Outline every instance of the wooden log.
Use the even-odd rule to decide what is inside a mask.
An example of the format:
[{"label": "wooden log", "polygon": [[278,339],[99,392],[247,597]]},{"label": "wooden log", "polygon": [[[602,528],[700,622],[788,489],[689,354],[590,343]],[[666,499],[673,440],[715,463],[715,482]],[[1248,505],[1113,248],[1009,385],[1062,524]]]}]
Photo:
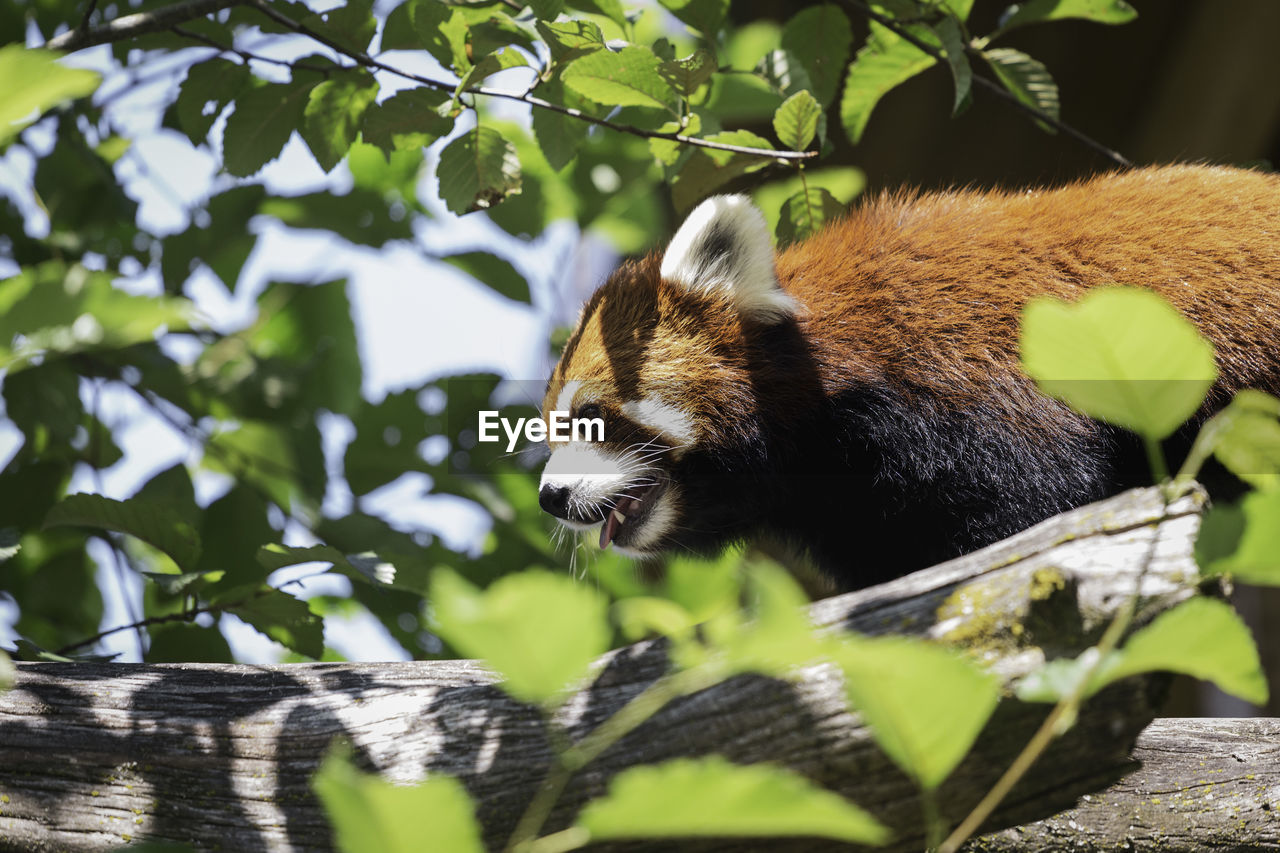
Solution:
[{"label": "wooden log", "polygon": [[[459,777],[476,800],[487,843],[500,847],[544,774],[550,756],[540,715],[506,697],[475,661],[378,664],[200,665],[21,664],[15,689],[0,696],[0,850],[105,850],[140,837],[187,842],[201,850],[331,850],[330,832],[308,781],[334,738],[347,737],[361,763],[395,781],[411,782],[442,773]],[[1166,507],[1158,490],[1140,490],[1065,514],[988,549],[883,585],[815,603],[813,621],[829,630],[916,634],[961,646],[1010,683],[1049,657],[1076,653],[1095,639],[1120,602],[1139,585],[1147,617],[1195,593],[1198,578],[1191,551],[1204,499],[1194,492]],[[740,762],[769,761],[787,765],[872,811],[896,831],[895,849],[920,849],[922,825],[916,791],[846,707],[839,677],[830,666],[814,666],[794,682],[748,676],[733,679],[668,707],[577,775],[567,788],[547,828],[560,827],[619,770],[632,764],[716,752]],[[1054,745],[993,817],[992,830],[1046,817],[1109,784],[1130,767],[1133,741],[1155,715],[1164,677],[1127,679],[1089,702],[1074,729]],[[992,783],[1044,717],[1046,707],[1005,700],[973,750],[940,792],[942,812],[957,821]],[[661,642],[643,642],[602,657],[595,678],[561,710],[557,721],[575,738],[590,730],[663,673],[668,665]],[[771,842],[768,849],[823,850],[812,839]],[[743,849],[741,842],[707,841],[698,849]]]}]

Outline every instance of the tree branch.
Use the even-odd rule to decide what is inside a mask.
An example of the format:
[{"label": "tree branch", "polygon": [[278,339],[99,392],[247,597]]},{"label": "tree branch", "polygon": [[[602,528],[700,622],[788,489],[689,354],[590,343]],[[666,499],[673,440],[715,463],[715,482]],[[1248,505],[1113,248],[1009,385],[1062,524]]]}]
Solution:
[{"label": "tree branch", "polygon": [[[1132,168],[1132,162],[1118,152],[1106,146],[1057,118],[1020,100],[1001,85],[974,72],[971,80],[1028,117],[1046,124],[1078,141],[1123,168]],[[902,22],[879,13],[862,0],[839,0],[843,5],[860,14],[879,23],[940,63],[945,63],[945,56],[938,48],[923,41],[910,32]],[[966,51],[975,52],[966,45]]]},{"label": "tree branch", "polygon": [[[665,139],[692,146],[783,160],[801,161],[816,157],[818,152],[794,152],[755,148],[711,141],[672,132],[651,131],[594,117],[576,109],[555,104],[527,93],[521,94],[485,87],[471,87],[461,93],[510,100],[558,113],[592,124],[647,139]],[[411,73],[386,64],[360,51],[351,50],[308,28],[272,8],[263,0],[246,0],[251,6],[277,23],[326,46],[364,67],[391,73],[434,89],[452,94],[456,89],[456,85]]]},{"label": "tree branch", "polygon": [[88,18],[76,29],[50,39],[42,46],[46,49],[69,52],[100,44],[120,41],[149,33],[167,30],[174,26],[224,9],[243,4],[246,0],[185,0],[178,3],[146,12],[123,16],[91,30],[81,28]]}]

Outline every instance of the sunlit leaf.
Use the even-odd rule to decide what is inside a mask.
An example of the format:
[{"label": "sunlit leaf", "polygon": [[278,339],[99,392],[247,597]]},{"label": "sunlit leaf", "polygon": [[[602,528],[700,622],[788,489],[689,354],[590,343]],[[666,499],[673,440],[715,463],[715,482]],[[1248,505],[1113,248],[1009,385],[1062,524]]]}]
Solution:
[{"label": "sunlit leaf", "polygon": [[578,58],[568,65],[562,73],[563,84],[587,99],[610,105],[654,107],[667,109],[674,100],[674,92],[659,72],[661,60],[648,48],[632,45],[616,53],[607,50],[594,52]]},{"label": "sunlit leaf", "polygon": [[440,196],[451,212],[459,215],[494,206],[509,194],[519,192],[521,185],[520,165],[514,146],[495,129],[485,126],[479,126],[456,138],[441,152],[438,167]]},{"label": "sunlit leaf", "polygon": [[1280,586],[1280,489],[1250,492],[1237,504],[1219,504],[1212,507],[1204,518],[1196,546],[1197,560],[1205,574],[1229,573],[1242,582],[1260,585]]},{"label": "sunlit leaf", "polygon": [[193,527],[176,511],[162,504],[141,500],[120,501],[93,494],[75,494],[66,497],[51,509],[45,520],[45,527],[79,526],[98,528],[128,534],[144,541],[168,555],[180,568],[194,566],[201,550],[200,537]]},{"label": "sunlit leaf", "polygon": [[485,850],[475,816],[475,807],[462,784],[450,776],[436,775],[417,785],[399,785],[357,770],[343,750],[331,750],[317,772],[312,784],[334,829],[338,849],[344,853],[420,853],[424,848],[424,831],[429,832],[429,847],[452,853],[481,853]]},{"label": "sunlit leaf", "polygon": [[357,135],[365,112],[373,102],[379,87],[371,74],[357,73],[324,81],[311,90],[304,112],[304,121],[299,131],[322,169],[328,173],[340,162]]},{"label": "sunlit leaf", "polygon": [[432,576],[430,595],[434,630],[463,655],[481,659],[504,677],[504,689],[523,702],[541,703],[550,701],[585,676],[592,661],[609,648],[609,628],[606,616],[607,600],[600,594],[567,576],[532,570],[503,577],[483,592],[449,569],[440,568]]},{"label": "sunlit leaf", "polygon": [[989,38],[993,39],[1013,29],[1025,25],[1069,18],[1078,18],[1111,25],[1127,23],[1137,17],[1137,11],[1126,0],[1025,0],[1009,7],[1001,17],[1000,26]]},{"label": "sunlit leaf", "polygon": [[774,130],[784,147],[794,151],[806,150],[816,134],[819,119],[822,114],[821,106],[808,91],[802,90],[788,98],[778,110],[773,119]]},{"label": "sunlit leaf", "polygon": [[558,23],[540,19],[536,25],[538,32],[542,35],[555,63],[564,63],[605,47],[604,37],[598,25],[588,20],[571,20]]},{"label": "sunlit leaf", "polygon": [[860,50],[848,68],[840,109],[841,121],[850,140],[856,144],[860,140],[872,113],[881,98],[894,88],[934,64],[935,60],[910,43],[896,36],[873,38]]},{"label": "sunlit leaf", "polygon": [[1214,416],[1203,428],[1213,436],[1213,452],[1218,461],[1236,476],[1257,488],[1275,488],[1280,481],[1280,400],[1262,391],[1245,389],[1238,392],[1226,408]]},{"label": "sunlit leaf", "polygon": [[730,6],[730,0],[659,0],[660,4],[683,22],[694,28],[710,41],[714,41],[716,35],[723,23]]},{"label": "sunlit leaf", "polygon": [[841,206],[846,206],[861,193],[867,181],[861,170],[850,167],[820,169],[805,169],[803,182],[798,175],[768,183],[754,189],[751,194],[754,201],[764,215],[771,230],[777,231],[782,207],[789,199],[804,191],[805,187],[825,189]]},{"label": "sunlit leaf", "polygon": [[377,146],[388,154],[398,150],[423,148],[451,131],[454,122],[437,114],[436,108],[448,100],[446,94],[424,87],[401,91],[379,104],[372,105],[364,114],[361,129],[364,141]]},{"label": "sunlit leaf", "polygon": [[[1149,625],[1139,630],[1098,666],[1083,693],[1086,697],[1121,679],[1142,673],[1164,671],[1185,674],[1212,682],[1224,692],[1258,705],[1266,704],[1268,694],[1266,680],[1252,636],[1238,614],[1227,603],[1198,596],[1161,614]],[[1098,660],[1096,648],[1076,659],[1055,661],[1023,680],[1018,687],[1018,696],[1025,701],[1057,701],[1068,691],[1076,689],[1081,679]]]},{"label": "sunlit leaf", "polygon": [[803,240],[821,231],[825,224],[839,216],[844,210],[844,206],[823,187],[812,187],[798,193],[787,200],[782,206],[778,221],[777,234],[780,243]]},{"label": "sunlit leaf", "polygon": [[578,825],[588,832],[592,841],[650,838],[693,837],[754,837],[785,836],[832,839],[859,844],[883,844],[889,840],[890,832],[870,815],[836,794],[787,769],[763,764],[737,765],[719,757],[680,759],[656,765],[633,767],[614,776],[606,795],[587,804],[579,815]]},{"label": "sunlit leaf", "polygon": [[88,95],[96,90],[100,81],[100,75],[92,71],[64,66],[58,62],[59,55],[55,52],[32,48],[28,49],[20,44],[10,44],[0,48],[0,79],[5,83],[4,92],[0,99],[0,147],[46,110],[65,102]]},{"label": "sunlit leaf", "polygon": [[880,745],[899,766],[928,790],[938,787],[966,755],[999,702],[999,680],[951,650],[906,637],[887,637],[871,639],[850,638],[833,653],[845,677],[845,687],[852,707],[860,713]]},{"label": "sunlit leaf", "polygon": [[1094,290],[1073,304],[1045,298],[1033,300],[1025,310],[1020,337],[1023,367],[1045,392],[1061,399],[1080,412],[1158,440],[1167,437],[1197,410],[1216,377],[1213,348],[1187,319],[1154,292],[1139,289],[1110,287]]},{"label": "sunlit leaf", "polygon": [[[1021,102],[1037,109],[1056,120],[1059,116],[1060,108],[1058,86],[1044,65],[1026,54],[1010,49],[999,48],[984,51],[983,55],[1002,84]],[[1040,127],[1049,132],[1055,132],[1053,126],[1040,122]]]},{"label": "sunlit leaf", "polygon": [[691,96],[708,81],[716,70],[716,64],[713,56],[705,50],[699,50],[683,59],[664,61],[658,67],[659,74],[671,87],[677,93],[685,97]]}]

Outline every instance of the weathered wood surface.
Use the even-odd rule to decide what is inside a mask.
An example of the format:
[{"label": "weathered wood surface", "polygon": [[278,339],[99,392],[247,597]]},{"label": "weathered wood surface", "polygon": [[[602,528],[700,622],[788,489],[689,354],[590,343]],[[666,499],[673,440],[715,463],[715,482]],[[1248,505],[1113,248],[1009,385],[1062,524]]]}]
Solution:
[{"label": "weathered wood surface", "polygon": [[1039,822],[992,833],[972,845],[975,850],[1009,853],[1111,853],[1123,851],[1280,851],[1280,719],[1170,719],[1156,719],[1139,737],[1133,756],[1135,770],[1104,791],[1083,797],[1076,807]]},{"label": "weathered wood surface", "polygon": [[[315,664],[274,666],[22,664],[15,689],[0,696],[0,850],[102,850],[142,837],[190,842],[202,850],[330,850],[329,831],[307,782],[333,738],[345,735],[362,761],[391,779],[409,782],[442,772],[460,777],[475,798],[489,843],[500,845],[542,776],[549,755],[539,715],[505,697],[475,662],[455,661],[381,664]],[[1009,681],[1049,656],[1073,652],[1095,637],[1116,605],[1140,582],[1149,615],[1194,593],[1197,574],[1190,554],[1202,498],[1189,494],[1166,511],[1157,492],[1147,489],[1066,514],[983,551],[875,588],[820,601],[811,608],[816,624],[871,633],[911,633],[963,644]],[[839,678],[830,667],[817,666],[794,683],[742,676],[672,705],[574,778],[550,824],[559,827],[622,766],[717,751],[739,761],[772,761],[787,765],[873,811],[898,832],[897,849],[920,849],[920,810],[913,787],[879,750],[857,718],[845,709]],[[1133,741],[1154,715],[1163,678],[1129,679],[1105,691],[1086,707],[1077,726],[1046,754],[991,822],[994,829],[1054,815],[1129,770]],[[1045,708],[1005,701],[975,748],[941,792],[943,811],[955,820],[985,791],[1042,719]],[[663,673],[666,663],[661,643],[640,643],[603,657],[597,677],[568,703],[558,719],[573,737],[589,730]],[[771,844],[769,849],[817,850],[812,839]],[[748,849],[739,842],[711,844],[707,849]]]}]

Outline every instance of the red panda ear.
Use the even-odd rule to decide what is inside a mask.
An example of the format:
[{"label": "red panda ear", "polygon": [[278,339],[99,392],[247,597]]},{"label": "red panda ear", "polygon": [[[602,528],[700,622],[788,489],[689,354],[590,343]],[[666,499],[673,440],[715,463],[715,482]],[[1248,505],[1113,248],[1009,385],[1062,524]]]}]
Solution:
[{"label": "red panda ear", "polygon": [[775,273],[772,241],[763,214],[744,196],[716,196],[706,200],[691,212],[670,243],[663,258],[660,271],[663,278],[696,293],[728,297],[742,315],[766,322],[777,322],[797,314],[798,304],[779,287]]}]

